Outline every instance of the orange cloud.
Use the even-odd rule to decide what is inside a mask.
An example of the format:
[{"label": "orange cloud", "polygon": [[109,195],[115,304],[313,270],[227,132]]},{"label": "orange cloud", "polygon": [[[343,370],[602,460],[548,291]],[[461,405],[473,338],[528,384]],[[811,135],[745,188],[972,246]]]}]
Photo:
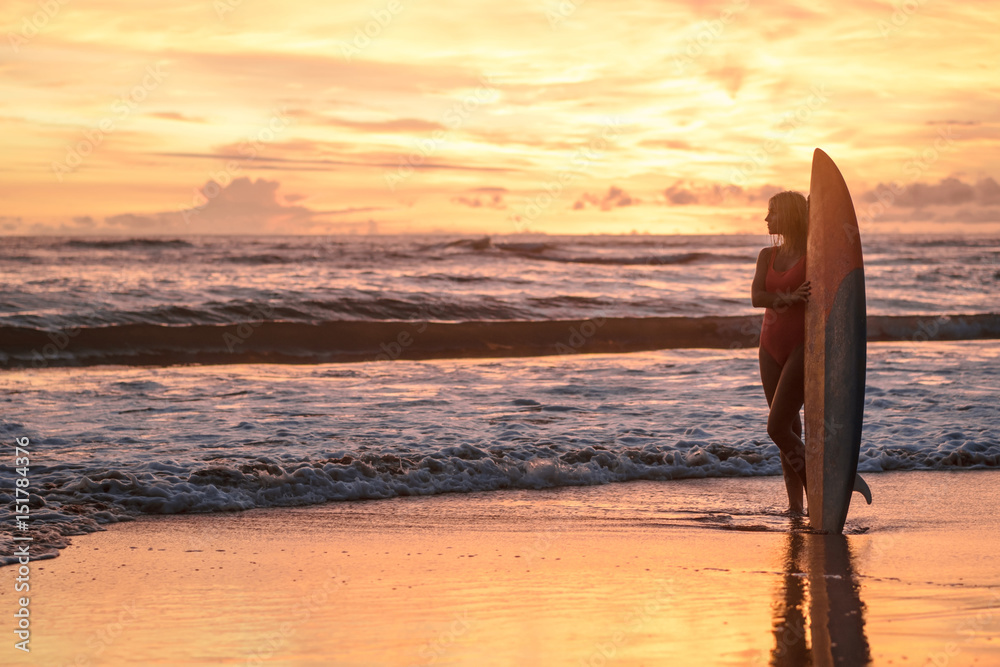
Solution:
[{"label": "orange cloud", "polygon": [[640,202],[635,200],[622,189],[611,185],[605,195],[596,195],[588,193],[583,193],[573,206],[574,211],[583,209],[588,205],[594,206],[603,211],[607,211],[613,208],[631,206]]},{"label": "orange cloud", "polygon": [[[331,222],[329,218],[348,214],[384,210],[380,207],[349,207],[327,210],[317,210],[296,204],[305,198],[299,194],[279,195],[280,183],[276,181],[239,177],[224,187],[211,180],[198,189],[200,201],[176,209],[151,213],[121,213],[108,216],[99,221],[92,216],[74,216],[71,224],[63,224],[53,228],[35,227],[33,233],[57,232],[62,233],[186,233],[211,234],[280,233],[302,229],[325,230],[337,229],[337,223]],[[21,221],[15,218],[0,218],[0,230],[13,230]]]},{"label": "orange cloud", "polygon": [[504,210],[508,208],[503,195],[507,192],[506,188],[498,187],[480,187],[469,190],[471,192],[484,194],[484,196],[477,195],[472,197],[458,196],[451,198],[452,203],[474,208],[490,208],[500,210]]},{"label": "orange cloud", "polygon": [[775,185],[767,184],[754,188],[744,188],[730,184],[694,184],[678,181],[663,190],[663,194],[667,204],[676,206],[693,205],[711,205],[715,206],[756,204],[765,201],[785,188]]},{"label": "orange cloud", "polygon": [[862,201],[871,202],[891,199],[893,205],[912,208],[966,204],[981,206],[1000,205],[1000,185],[991,177],[984,178],[973,184],[968,184],[954,177],[948,177],[935,184],[917,182],[901,187],[895,184],[880,183],[872,190],[861,195]]},{"label": "orange cloud", "polygon": [[167,111],[162,112],[152,112],[147,114],[148,116],[168,120],[174,120],[183,122],[200,123],[204,123],[208,122],[205,118],[188,116],[179,112]]}]

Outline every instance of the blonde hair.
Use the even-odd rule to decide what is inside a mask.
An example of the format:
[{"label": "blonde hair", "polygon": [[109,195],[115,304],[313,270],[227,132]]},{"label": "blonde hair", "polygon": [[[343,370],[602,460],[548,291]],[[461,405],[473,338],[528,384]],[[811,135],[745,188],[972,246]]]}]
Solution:
[{"label": "blonde hair", "polygon": [[808,202],[805,196],[795,191],[783,191],[772,196],[769,201],[769,207],[773,205],[777,220],[778,235],[782,240],[780,244],[774,239],[774,245],[782,245],[786,244],[793,248],[805,251],[808,227]]}]

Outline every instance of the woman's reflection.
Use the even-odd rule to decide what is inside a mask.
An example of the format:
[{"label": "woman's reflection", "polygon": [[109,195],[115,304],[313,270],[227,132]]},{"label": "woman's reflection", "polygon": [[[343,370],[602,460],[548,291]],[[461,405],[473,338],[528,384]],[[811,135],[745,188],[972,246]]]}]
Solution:
[{"label": "woman's reflection", "polygon": [[[870,649],[864,631],[864,608],[859,595],[859,586],[854,574],[850,549],[845,536],[808,533],[804,520],[795,519],[789,534],[783,581],[772,605],[775,645],[771,652],[771,665],[786,666],[865,665],[871,662]],[[807,607],[809,632],[807,636]]]},{"label": "woman's reflection", "polygon": [[792,531],[788,535],[788,544],[784,567],[783,583],[772,605],[773,631],[775,638],[775,646],[771,653],[771,665],[780,666],[798,666],[810,664],[809,651],[806,638],[805,593],[805,576],[800,566],[805,537],[801,531],[804,525],[802,518],[793,517]]}]

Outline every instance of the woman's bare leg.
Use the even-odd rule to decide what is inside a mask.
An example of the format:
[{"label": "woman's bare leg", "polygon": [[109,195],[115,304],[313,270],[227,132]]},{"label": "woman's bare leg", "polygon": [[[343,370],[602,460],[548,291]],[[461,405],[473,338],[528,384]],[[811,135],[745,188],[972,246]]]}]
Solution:
[{"label": "woman's bare leg", "polygon": [[[791,463],[782,452],[781,459],[786,490],[789,500],[789,508],[792,513],[804,514],[804,488],[800,479]],[[795,434],[802,440],[802,430],[801,421],[797,413],[793,428]]]},{"label": "woman's bare leg", "polygon": [[794,427],[799,420],[799,412],[803,406],[804,388],[804,348],[800,345],[792,353],[782,368],[772,401],[768,422],[768,434],[778,447],[803,485],[807,490],[804,443],[801,438],[801,426],[798,430]]},{"label": "woman's bare leg", "polygon": [[[804,509],[803,498],[803,486],[791,463],[783,453],[780,456],[787,495],[789,502],[789,510],[793,513],[803,513]],[[769,408],[771,406],[778,383],[782,373],[782,368],[762,346],[759,351],[759,362],[762,382]],[[796,412],[793,428],[794,432],[801,438],[801,422]]]}]

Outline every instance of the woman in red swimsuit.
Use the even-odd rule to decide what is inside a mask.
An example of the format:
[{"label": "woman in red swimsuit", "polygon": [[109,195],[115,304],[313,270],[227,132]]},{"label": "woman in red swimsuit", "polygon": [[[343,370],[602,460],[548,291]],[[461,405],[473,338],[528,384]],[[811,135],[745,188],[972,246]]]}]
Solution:
[{"label": "woman in red swimsuit", "polygon": [[798,192],[786,191],[774,195],[769,201],[766,219],[768,232],[781,237],[781,242],[763,249],[759,255],[751,290],[752,306],[766,308],[760,336],[759,358],[761,378],[770,410],[767,427],[768,434],[779,448],[790,511],[799,514],[803,512],[803,493],[806,481],[804,448],[799,412],[803,404],[804,387],[803,356],[804,330],[804,309],[810,293],[809,283],[805,281],[808,208],[807,199]]},{"label": "woman in red swimsuit", "polygon": [[[760,336],[759,360],[761,377],[770,410],[766,430],[781,452],[781,459],[790,512],[799,514],[803,512],[803,492],[806,486],[805,451],[799,412],[803,405],[804,391],[804,324],[805,306],[810,296],[810,285],[806,279],[806,248],[808,217],[808,201],[800,192],[786,191],[774,195],[769,201],[766,219],[768,232],[781,237],[781,242],[764,249],[759,254],[751,290],[752,306],[766,308]],[[871,492],[859,474],[855,479],[854,490],[864,495],[867,502],[871,504]]]}]

